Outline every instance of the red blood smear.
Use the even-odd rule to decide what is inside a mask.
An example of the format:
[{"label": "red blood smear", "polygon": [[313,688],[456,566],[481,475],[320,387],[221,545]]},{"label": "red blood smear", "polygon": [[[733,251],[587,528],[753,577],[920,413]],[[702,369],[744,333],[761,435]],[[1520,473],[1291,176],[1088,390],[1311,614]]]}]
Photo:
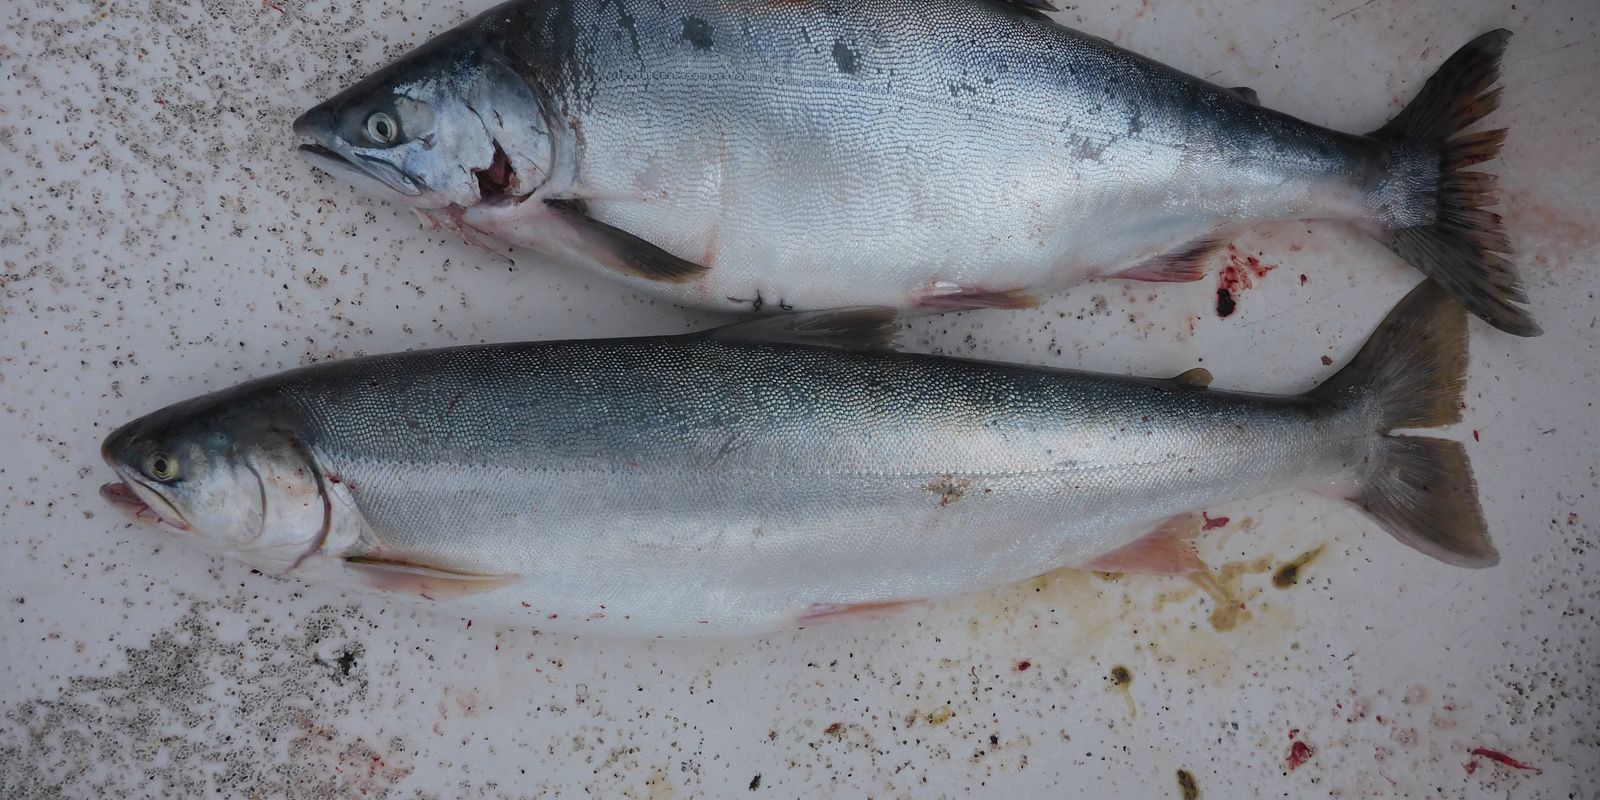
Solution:
[{"label": "red blood smear", "polygon": [[1260,279],[1278,266],[1274,264],[1263,264],[1258,258],[1241,254],[1235,245],[1230,244],[1227,248],[1227,262],[1219,273],[1216,310],[1220,317],[1229,317],[1236,309],[1238,296],[1242,291],[1253,287],[1253,279]]},{"label": "red blood smear", "polygon": [[1289,740],[1294,740],[1299,733],[1300,729],[1296,728],[1291,728],[1288,733]]},{"label": "red blood smear", "polygon": [[1289,770],[1294,770],[1311,759],[1315,752],[1313,748],[1301,741],[1297,741],[1292,744],[1286,763]]},{"label": "red blood smear", "polygon": [[1480,434],[1479,430],[1475,429],[1471,432],[1475,441],[1481,441]]},{"label": "red blood smear", "polygon": [[1467,775],[1472,775],[1476,772],[1478,765],[1478,761],[1474,760],[1466,763],[1463,766]]},{"label": "red blood smear", "polygon": [[1501,764],[1519,770],[1538,771],[1538,768],[1519,761],[1497,751],[1477,746],[1470,751],[1471,755],[1484,757]]},{"label": "red blood smear", "polygon": [[1016,663],[1015,667],[1016,671],[1021,672],[1026,671],[1032,667],[1031,661],[1027,660],[1021,660]]},{"label": "red blood smear", "polygon": [[1225,516],[1216,518],[1211,518],[1202,510],[1201,515],[1204,521],[1202,531],[1207,531],[1223,527],[1229,523],[1230,518]]}]

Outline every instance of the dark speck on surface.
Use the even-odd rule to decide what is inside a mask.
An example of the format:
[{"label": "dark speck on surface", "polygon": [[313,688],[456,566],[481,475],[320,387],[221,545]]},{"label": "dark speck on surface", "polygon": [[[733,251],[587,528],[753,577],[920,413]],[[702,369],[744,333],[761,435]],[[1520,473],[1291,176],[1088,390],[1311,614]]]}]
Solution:
[{"label": "dark speck on surface", "polygon": [[1109,678],[1114,686],[1121,687],[1127,687],[1131,682],[1131,673],[1128,668],[1122,665],[1115,665],[1110,672]]},{"label": "dark speck on surface", "polygon": [[1233,292],[1227,288],[1218,288],[1216,292],[1216,312],[1219,317],[1225,318],[1230,316],[1237,310],[1237,304]]},{"label": "dark speck on surface", "polygon": [[854,74],[857,70],[857,55],[844,40],[840,39],[835,42],[832,51],[833,57],[838,71],[848,74]]},{"label": "dark speck on surface", "polygon": [[687,16],[682,19],[682,38],[692,44],[698,50],[709,50],[714,46],[713,29],[710,23],[703,19],[695,16]]},{"label": "dark speck on surface", "polygon": [[1198,800],[1200,793],[1197,783],[1193,775],[1188,771],[1184,769],[1178,769],[1176,775],[1180,793],[1181,800]]}]

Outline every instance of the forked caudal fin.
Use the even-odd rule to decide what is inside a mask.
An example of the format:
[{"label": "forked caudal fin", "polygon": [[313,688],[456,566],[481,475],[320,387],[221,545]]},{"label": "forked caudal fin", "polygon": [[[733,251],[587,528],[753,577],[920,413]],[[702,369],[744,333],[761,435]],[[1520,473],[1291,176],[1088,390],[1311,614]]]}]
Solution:
[{"label": "forked caudal fin", "polygon": [[1524,305],[1527,298],[1514,266],[1506,259],[1510,246],[1498,216],[1484,208],[1494,203],[1495,175],[1467,169],[1496,157],[1505,139],[1506,129],[1467,133],[1462,132],[1498,107],[1501,91],[1493,86],[1498,79],[1501,58],[1511,33],[1502,29],[1481,35],[1449,57],[1399,115],[1371,135],[1385,145],[1386,176],[1370,191],[1367,202],[1373,221],[1383,226],[1378,238],[1409,263],[1439,283],[1468,310],[1503,331],[1522,336],[1535,336],[1542,332]]},{"label": "forked caudal fin", "polygon": [[1333,404],[1373,403],[1382,440],[1350,500],[1373,516],[1401,542],[1449,564],[1467,567],[1488,567],[1498,562],[1498,553],[1490,540],[1478,501],[1475,480],[1463,445],[1450,440],[1390,434],[1396,428],[1439,428],[1459,421],[1467,358],[1466,314],[1434,281],[1426,281],[1399,303],[1348,365],[1310,394]]}]

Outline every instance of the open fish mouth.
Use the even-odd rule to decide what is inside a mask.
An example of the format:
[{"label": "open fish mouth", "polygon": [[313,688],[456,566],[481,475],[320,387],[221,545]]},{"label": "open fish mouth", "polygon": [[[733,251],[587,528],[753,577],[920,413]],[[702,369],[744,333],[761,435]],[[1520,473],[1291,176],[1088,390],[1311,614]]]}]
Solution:
[{"label": "open fish mouth", "polygon": [[104,484],[100,489],[101,497],[130,514],[136,520],[161,526],[180,532],[187,532],[191,530],[190,526],[173,512],[172,518],[154,509],[127,481]]}]

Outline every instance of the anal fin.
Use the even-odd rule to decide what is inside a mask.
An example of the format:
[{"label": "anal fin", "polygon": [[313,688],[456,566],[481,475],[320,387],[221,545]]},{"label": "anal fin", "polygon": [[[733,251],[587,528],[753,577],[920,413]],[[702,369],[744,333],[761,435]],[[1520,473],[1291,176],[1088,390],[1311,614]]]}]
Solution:
[{"label": "anal fin", "polygon": [[1151,282],[1193,282],[1203,279],[1206,274],[1206,263],[1213,254],[1232,240],[1231,236],[1214,234],[1188,242],[1177,249],[1108,276],[1113,278]]},{"label": "anal fin", "polygon": [[1204,570],[1204,565],[1196,555],[1192,541],[1202,529],[1199,515],[1187,512],[1167,519],[1147,534],[1126,545],[1096,557],[1081,565],[1082,569],[1106,572],[1157,575],[1180,575]]},{"label": "anal fin", "polygon": [[453,571],[409,562],[357,557],[344,558],[345,566],[359,576],[369,586],[380,590],[412,594],[430,600],[436,600],[467,596],[491,591],[516,582],[521,578],[513,575],[486,575]]}]

